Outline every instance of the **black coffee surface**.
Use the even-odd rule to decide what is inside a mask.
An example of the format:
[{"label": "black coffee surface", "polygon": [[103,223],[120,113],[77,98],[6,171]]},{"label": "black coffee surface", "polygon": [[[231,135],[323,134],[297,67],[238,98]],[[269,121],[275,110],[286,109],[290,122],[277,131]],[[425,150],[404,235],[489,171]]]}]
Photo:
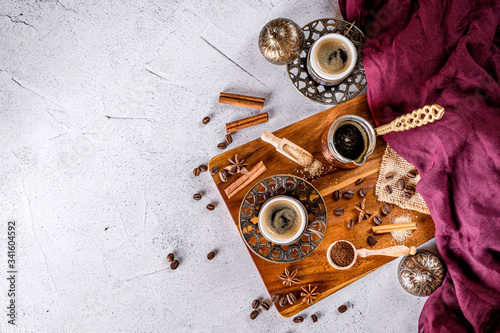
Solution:
[{"label": "black coffee surface", "polygon": [[265,213],[264,220],[268,227],[269,231],[275,234],[276,237],[281,238],[287,238],[293,236],[298,230],[300,226],[301,221],[298,213],[292,204],[285,202],[278,202],[273,203],[266,209]]},{"label": "black coffee surface", "polygon": [[363,153],[365,149],[365,144],[363,136],[359,128],[354,125],[350,124],[341,125],[334,133],[334,146],[338,153],[348,159],[355,160],[360,157]]},{"label": "black coffee surface", "polygon": [[349,67],[350,59],[350,53],[348,48],[345,44],[340,41],[336,40],[330,40],[321,44],[317,49],[315,57],[318,65],[321,70],[326,73],[334,75],[335,74],[339,74],[345,71]]}]

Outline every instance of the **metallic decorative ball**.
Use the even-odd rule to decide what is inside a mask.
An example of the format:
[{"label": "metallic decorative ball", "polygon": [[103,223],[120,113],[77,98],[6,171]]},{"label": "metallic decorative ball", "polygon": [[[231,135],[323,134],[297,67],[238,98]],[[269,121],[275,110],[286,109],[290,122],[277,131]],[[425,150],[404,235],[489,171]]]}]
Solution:
[{"label": "metallic decorative ball", "polygon": [[445,275],[444,272],[444,268],[440,260],[434,253],[424,250],[420,250],[414,255],[408,255],[401,260],[398,269],[398,278],[401,285],[406,291],[414,295],[425,297],[431,295],[442,283]]},{"label": "metallic decorative ball", "polygon": [[276,65],[284,65],[292,62],[299,57],[305,46],[305,37],[301,28],[294,21],[284,18],[277,18],[267,23],[262,29],[259,36],[259,47],[261,52],[267,60]]}]

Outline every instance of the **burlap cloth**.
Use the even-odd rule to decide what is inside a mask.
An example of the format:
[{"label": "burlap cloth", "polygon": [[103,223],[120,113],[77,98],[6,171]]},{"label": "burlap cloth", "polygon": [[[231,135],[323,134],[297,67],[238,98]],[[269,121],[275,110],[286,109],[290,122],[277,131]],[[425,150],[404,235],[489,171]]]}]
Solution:
[{"label": "burlap cloth", "polygon": [[[406,184],[411,184],[416,185],[420,179],[420,175],[418,175],[412,179],[406,176],[407,172],[411,170],[415,170],[415,167],[401,157],[387,144],[386,150],[383,157],[378,179],[376,184],[375,193],[379,201],[397,205],[402,208],[414,210],[426,214],[430,214],[429,210],[421,195],[417,192],[408,200],[404,200],[402,197],[403,191],[398,189],[397,183],[400,178],[404,179]],[[391,171],[394,175],[393,179],[389,180],[385,180],[385,175]],[[389,184],[393,190],[392,194],[388,194],[385,190],[385,186]]]}]

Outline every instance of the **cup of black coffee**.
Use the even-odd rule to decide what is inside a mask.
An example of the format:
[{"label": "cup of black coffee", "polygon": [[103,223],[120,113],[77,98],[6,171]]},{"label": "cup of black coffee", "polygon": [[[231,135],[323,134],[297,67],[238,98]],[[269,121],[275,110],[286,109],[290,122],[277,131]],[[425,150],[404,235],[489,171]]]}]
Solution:
[{"label": "cup of black coffee", "polygon": [[347,77],[353,70],[357,61],[357,53],[356,48],[352,42],[346,36],[336,33],[330,33],[320,37],[310,48],[307,59],[307,69],[310,75],[314,80],[323,85],[328,86],[334,85],[339,83]]},{"label": "cup of black coffee", "polygon": [[273,197],[264,203],[259,212],[258,220],[260,233],[268,240],[276,244],[285,245],[295,242],[303,233],[307,224],[307,214],[305,209],[301,202],[294,198],[287,196],[282,195]]}]

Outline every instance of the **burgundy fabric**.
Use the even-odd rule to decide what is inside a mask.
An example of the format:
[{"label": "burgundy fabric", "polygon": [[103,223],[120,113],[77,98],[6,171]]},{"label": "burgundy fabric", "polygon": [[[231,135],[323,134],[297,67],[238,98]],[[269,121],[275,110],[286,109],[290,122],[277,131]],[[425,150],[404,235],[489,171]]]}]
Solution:
[{"label": "burgundy fabric", "polygon": [[445,108],[445,115],[441,120],[414,130],[384,135],[385,140],[403,157],[416,166],[422,178],[417,187],[427,203],[436,226],[436,243],[447,268],[447,276],[442,286],[427,299],[419,320],[419,329],[426,332],[500,331],[500,91],[499,84],[500,70],[499,1],[447,0],[438,1],[378,0],[339,0],[341,12],[348,21],[356,21],[364,30],[367,37],[363,47],[362,56],[368,83],[368,100],[371,112],[378,125],[388,123],[398,116],[428,104],[439,104]]}]

